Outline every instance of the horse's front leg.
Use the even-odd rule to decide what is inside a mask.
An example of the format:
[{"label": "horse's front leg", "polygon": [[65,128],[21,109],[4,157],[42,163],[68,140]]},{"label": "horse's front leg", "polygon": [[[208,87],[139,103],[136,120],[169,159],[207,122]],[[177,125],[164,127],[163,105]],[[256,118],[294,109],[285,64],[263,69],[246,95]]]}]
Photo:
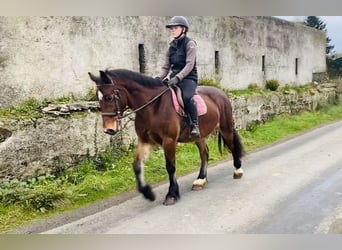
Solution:
[{"label": "horse's front leg", "polygon": [[134,159],[133,167],[137,183],[137,187],[138,191],[142,193],[147,200],[153,201],[155,200],[155,196],[150,186],[151,185],[146,184],[144,176],[144,164],[148,157],[150,153],[151,149],[151,145],[146,143],[144,143],[139,140],[138,142],[138,146],[135,161]]},{"label": "horse's front leg", "polygon": [[164,205],[172,205],[176,203],[180,197],[179,191],[179,187],[177,182],[175,173],[176,169],[175,165],[176,145],[176,141],[172,139],[166,139],[168,140],[164,140],[162,145],[164,150],[166,164],[166,168],[169,176],[169,190],[165,198]]}]

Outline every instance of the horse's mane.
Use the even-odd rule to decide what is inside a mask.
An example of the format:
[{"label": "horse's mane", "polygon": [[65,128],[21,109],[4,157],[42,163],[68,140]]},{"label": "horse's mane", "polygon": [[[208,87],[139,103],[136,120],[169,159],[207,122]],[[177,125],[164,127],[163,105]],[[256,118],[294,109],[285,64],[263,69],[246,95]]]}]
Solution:
[{"label": "horse's mane", "polygon": [[140,73],[125,69],[108,69],[107,68],[106,73],[113,77],[130,79],[133,80],[139,84],[148,87],[162,86],[164,85],[162,81],[160,79],[156,79],[152,77],[144,75],[141,73]]}]

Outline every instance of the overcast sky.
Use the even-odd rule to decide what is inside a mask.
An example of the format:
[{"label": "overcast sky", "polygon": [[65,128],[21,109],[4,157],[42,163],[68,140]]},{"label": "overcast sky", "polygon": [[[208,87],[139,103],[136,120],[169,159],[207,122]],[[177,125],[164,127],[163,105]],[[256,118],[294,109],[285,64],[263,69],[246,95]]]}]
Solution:
[{"label": "overcast sky", "polygon": [[[325,22],[328,36],[331,40],[330,44],[335,46],[334,51],[338,53],[342,53],[342,16],[319,16],[319,18]],[[276,17],[281,18],[290,21],[302,21],[307,17],[305,16],[278,16]]]}]

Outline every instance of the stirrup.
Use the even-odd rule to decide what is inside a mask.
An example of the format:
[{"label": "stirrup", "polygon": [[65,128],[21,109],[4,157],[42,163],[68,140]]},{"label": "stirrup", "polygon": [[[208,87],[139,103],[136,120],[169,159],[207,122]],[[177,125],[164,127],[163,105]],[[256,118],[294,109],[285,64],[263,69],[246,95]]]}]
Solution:
[{"label": "stirrup", "polygon": [[190,137],[199,137],[200,136],[200,132],[198,126],[194,125],[193,125],[190,132]]}]

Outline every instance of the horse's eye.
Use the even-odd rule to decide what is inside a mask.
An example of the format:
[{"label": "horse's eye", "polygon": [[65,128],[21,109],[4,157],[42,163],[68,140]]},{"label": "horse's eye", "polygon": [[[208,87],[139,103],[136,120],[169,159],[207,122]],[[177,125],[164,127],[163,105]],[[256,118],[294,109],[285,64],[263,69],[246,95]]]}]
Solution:
[{"label": "horse's eye", "polygon": [[113,95],[108,95],[104,97],[105,101],[110,102],[111,100],[112,102],[114,98]]}]

